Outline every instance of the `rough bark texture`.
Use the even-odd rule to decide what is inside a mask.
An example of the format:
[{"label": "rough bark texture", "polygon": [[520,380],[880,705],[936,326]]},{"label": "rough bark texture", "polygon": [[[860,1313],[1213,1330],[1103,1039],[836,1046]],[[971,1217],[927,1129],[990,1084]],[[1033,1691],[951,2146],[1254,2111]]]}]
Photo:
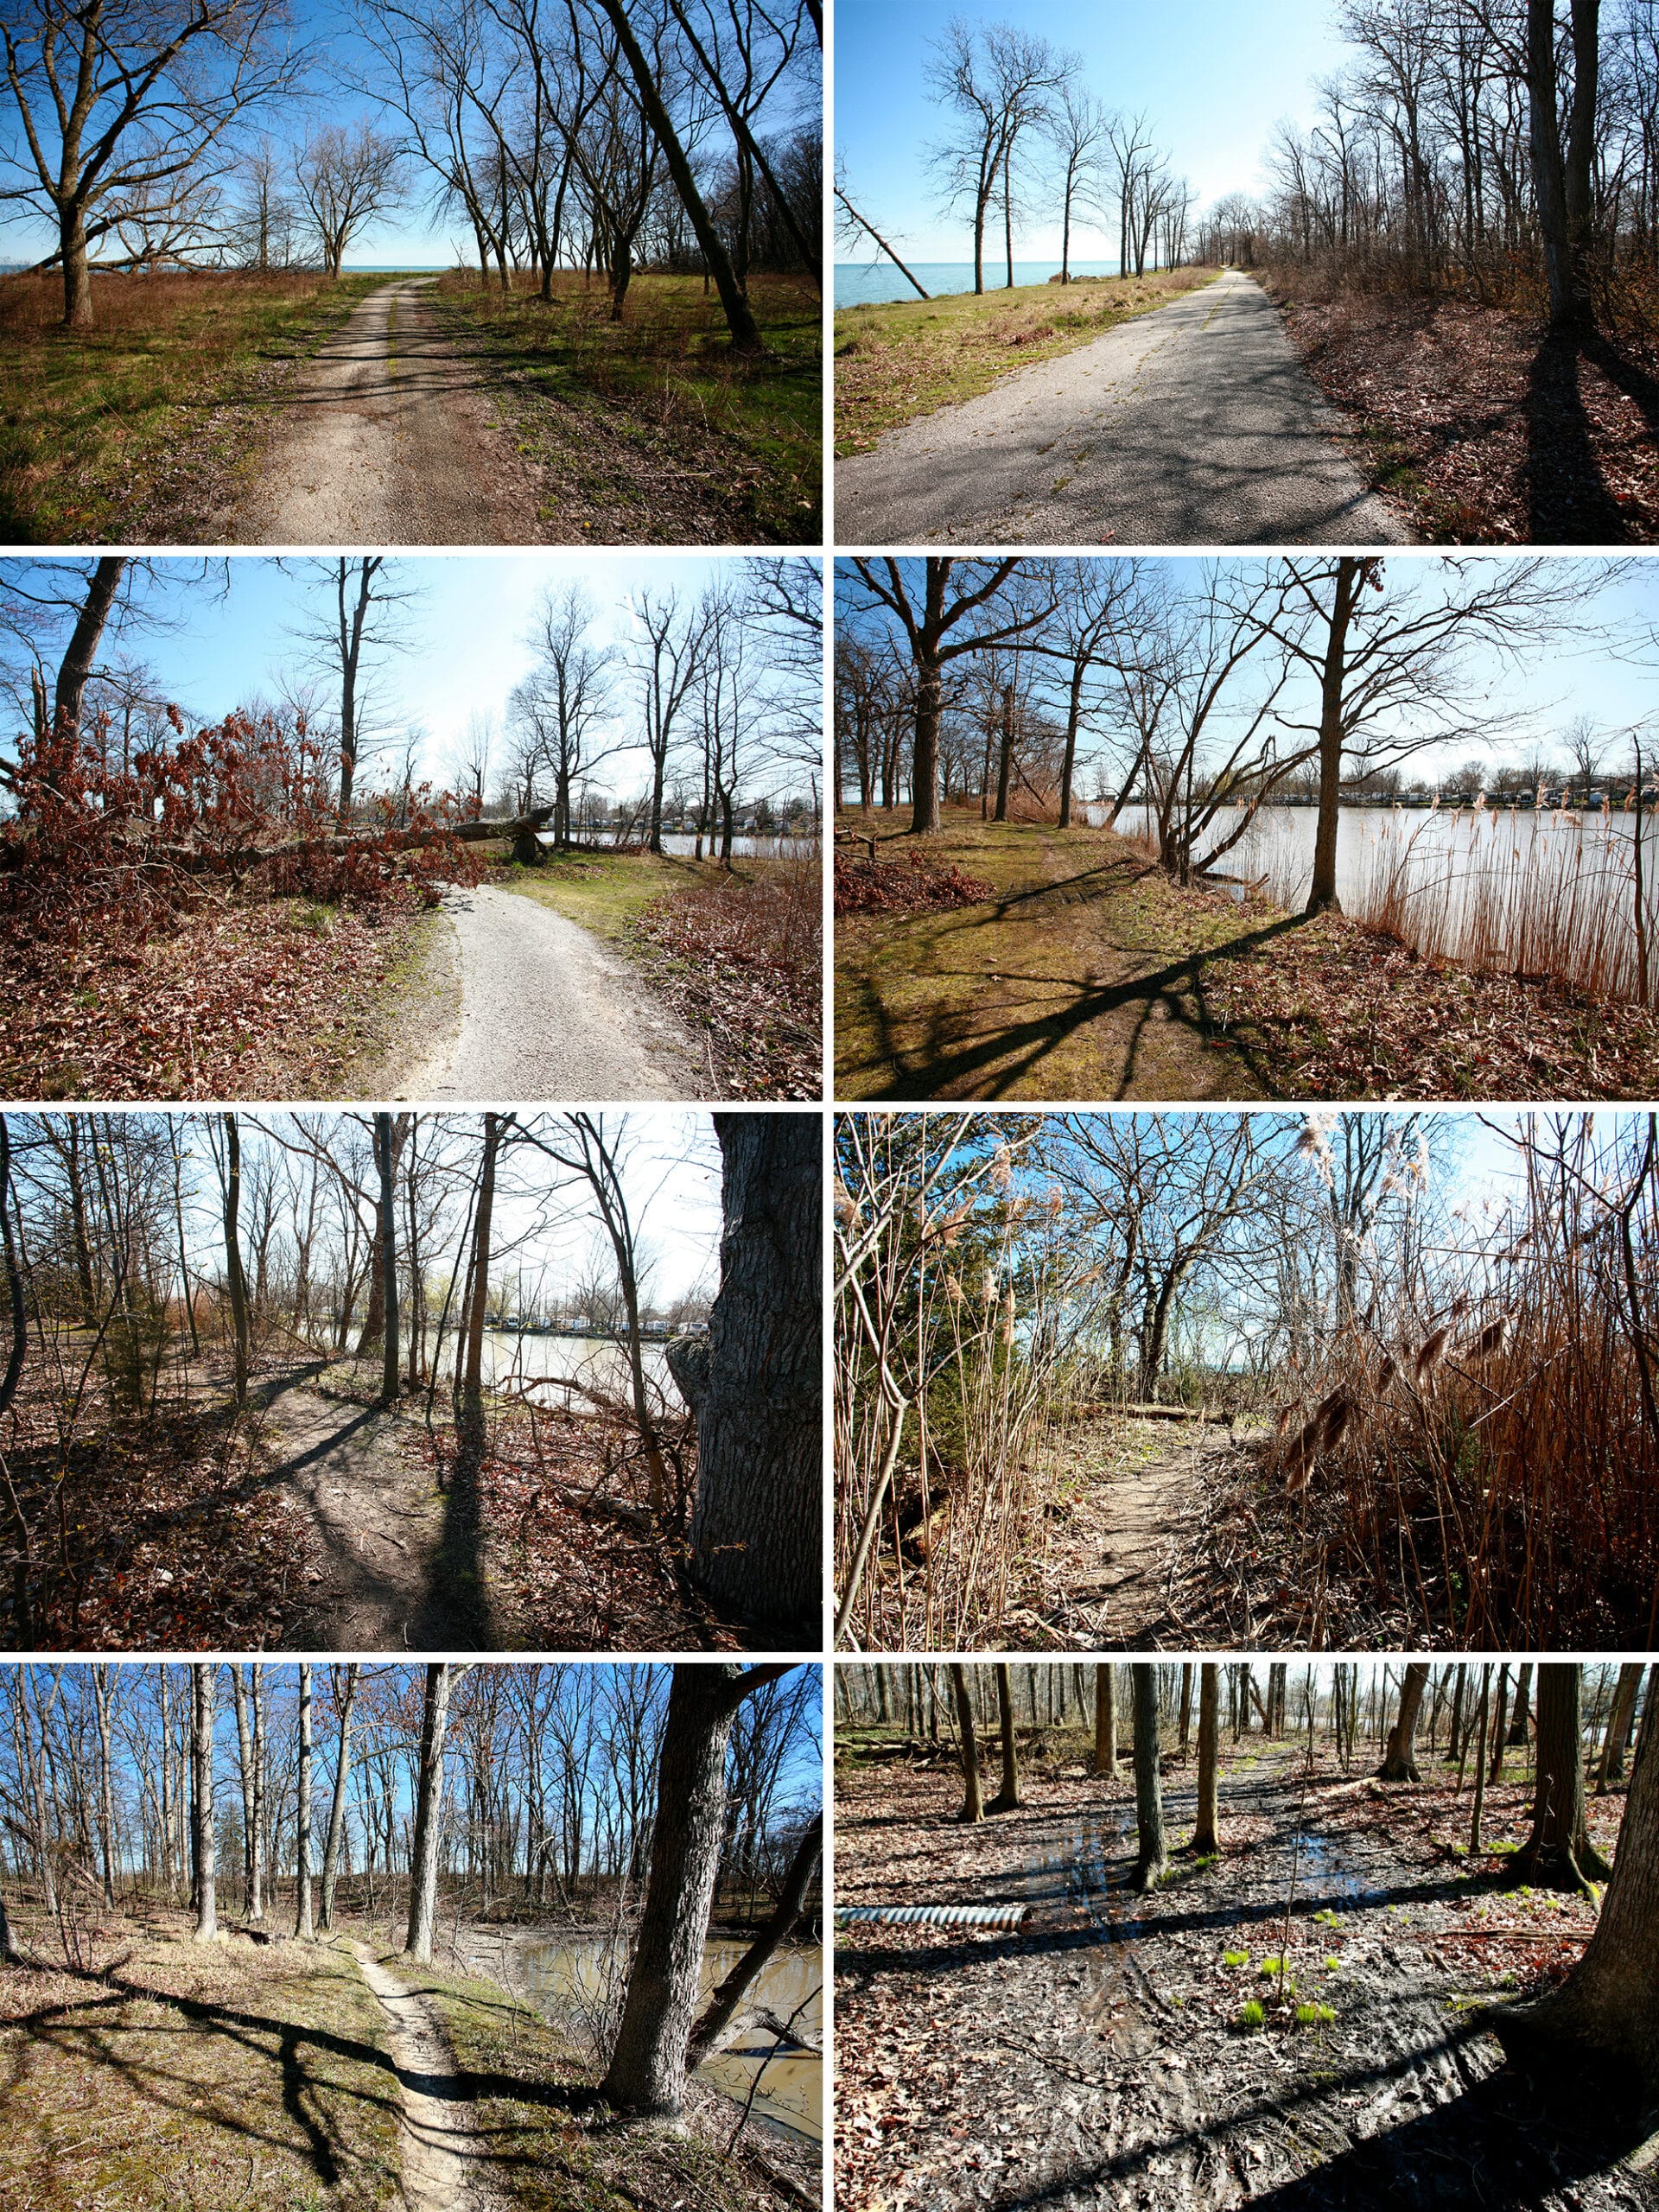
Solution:
[{"label": "rough bark texture", "polygon": [[1020,1803],[1016,1743],[1009,1669],[1006,1662],[996,1663],[1001,1763],[1001,1782],[997,1794],[986,1809],[993,1813],[1018,1808]]},{"label": "rough bark texture", "polygon": [[1578,1665],[1555,1662],[1539,1666],[1536,1689],[1536,1760],[1532,1833],[1510,1865],[1510,1878],[1514,1882],[1573,1890],[1586,1889],[1590,1881],[1605,1879],[1609,1869],[1588,1836],[1586,1820],[1582,1744],[1581,1670]]},{"label": "rough bark texture", "polygon": [[817,1636],[821,1593],[821,1127],[816,1115],[717,1114],[714,1120],[724,1160],[720,1290],[710,1317],[706,1390],[697,1405],[698,1474],[692,1529],[694,1573],[714,1598],[750,1619],[777,1624],[791,1637]]},{"label": "rough bark texture", "polygon": [[194,1939],[205,1942],[217,1939],[213,1750],[215,1667],[210,1662],[193,1665],[194,1854],[197,1871],[197,1916]]},{"label": "rough bark texture", "polygon": [[1573,2044],[1635,2069],[1651,2103],[1659,2099],[1659,1750],[1658,1732],[1649,1724],[1642,1730],[1611,1875],[1594,1930],[1581,1961],[1561,1986],[1533,2005],[1497,2010],[1491,2024],[1502,2039],[1523,2044],[1537,2037]]},{"label": "rough bark texture", "polygon": [[1134,1878],[1135,1888],[1143,1892],[1155,1886],[1168,1867],[1160,1786],[1157,1669],[1151,1662],[1135,1662],[1130,1668],[1133,1686],[1134,1750],[1138,1841],[1138,1856]]},{"label": "rough bark texture", "polygon": [[312,1883],[311,1822],[312,1772],[312,1668],[303,1662],[299,1667],[298,1748],[296,1834],[296,1937],[309,1942],[314,1935]]},{"label": "rough bark texture", "polygon": [[1215,1664],[1202,1665],[1199,1697],[1198,1797],[1197,1819],[1192,1846],[1194,1854],[1207,1855],[1219,1852],[1217,1787],[1218,1716],[1218,1669]]},{"label": "rough bark texture", "polygon": [[724,1825],[726,1752],[744,1671],[735,1664],[680,1663],[675,1665],[658,1767],[657,1798],[645,1901],[617,2038],[600,2094],[614,2108],[652,2117],[673,2117],[683,2102],[688,2052]]},{"label": "rough bark texture", "polygon": [[1414,1738],[1423,1696],[1429,1673],[1428,1662],[1413,1662],[1408,1666],[1402,1688],[1398,1716],[1388,1738],[1383,1763],[1378,1770],[1379,1779],[1416,1783],[1421,1778],[1414,1759]]},{"label": "rough bark texture", "polygon": [[346,1796],[351,1764],[351,1719],[360,1670],[356,1662],[343,1669],[335,1669],[334,1680],[338,1713],[335,1770],[322,1869],[320,1925],[326,1930],[334,1926],[334,1903],[342,1842],[344,1838]]}]

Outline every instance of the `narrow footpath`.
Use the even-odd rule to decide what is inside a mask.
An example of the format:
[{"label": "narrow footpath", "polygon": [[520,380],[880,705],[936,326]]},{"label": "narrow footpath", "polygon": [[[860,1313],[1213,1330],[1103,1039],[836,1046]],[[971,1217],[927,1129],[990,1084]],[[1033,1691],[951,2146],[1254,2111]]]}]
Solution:
[{"label": "narrow footpath", "polygon": [[470,2107],[457,2086],[453,2063],[428,2005],[359,1942],[352,1947],[365,1978],[386,2016],[388,2044],[397,2082],[402,2107],[404,2151],[400,2179],[406,2212],[466,2212],[475,2202],[467,2168],[481,2152],[467,2125]]}]

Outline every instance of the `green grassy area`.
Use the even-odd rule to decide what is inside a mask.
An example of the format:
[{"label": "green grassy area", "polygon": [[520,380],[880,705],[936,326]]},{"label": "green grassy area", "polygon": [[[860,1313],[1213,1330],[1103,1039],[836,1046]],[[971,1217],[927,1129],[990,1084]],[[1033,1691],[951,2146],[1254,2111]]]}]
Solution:
[{"label": "green grassy area", "polygon": [[470,272],[450,272],[428,296],[447,326],[507,377],[504,404],[518,448],[543,474],[542,512],[560,538],[600,542],[817,542],[822,534],[822,346],[819,298],[804,279],[757,274],[748,288],[766,351],[752,361],[732,353],[716,295],[696,277],[637,274],[630,285],[620,321],[612,321],[605,283],[573,271],[556,272],[551,302],[525,276],[507,294]]},{"label": "green grassy area", "polygon": [[[866,1097],[1257,1098],[1268,1094],[1249,1059],[1217,1029],[1208,1002],[1209,967],[1256,950],[1285,923],[1272,909],[1237,904],[1223,893],[1179,889],[1129,841],[1102,830],[982,822],[976,811],[952,807],[926,850],[992,886],[992,896],[965,906],[842,918],[836,925],[835,1052],[839,1095]],[[884,857],[901,856],[910,840],[884,821],[875,830]],[[844,823],[867,835],[871,824],[849,815]]]},{"label": "green grassy area", "polygon": [[496,880],[503,887],[545,905],[607,941],[626,947],[629,925],[652,903],[668,893],[690,889],[721,874],[715,863],[647,853],[575,853],[550,856],[539,868],[504,862]]},{"label": "green grassy area", "polygon": [[[76,2212],[95,2204],[119,2205],[124,2212],[238,2212],[249,2206],[281,2212],[387,2212],[402,2204],[397,2086],[383,2044],[381,2011],[352,1958],[326,1944],[254,1946],[233,1936],[207,1948],[185,1941],[182,1915],[155,1916],[147,1925],[106,1913],[98,1931],[84,1930],[100,1974],[55,1967],[0,1968],[0,2063],[6,2085],[0,2144],[0,2204],[41,2212]],[[47,1958],[58,1951],[55,1929],[21,1929],[30,1952]]]},{"label": "green grassy area", "polygon": [[0,278],[0,358],[5,364],[0,417],[0,532],[19,543],[193,541],[207,522],[215,488],[256,443],[265,425],[264,401],[286,378],[291,363],[312,356],[365,295],[389,281],[383,273],[349,275],[333,283],[315,273],[208,272],[149,276],[93,276],[94,329],[71,333],[60,327],[60,286],[48,276]]},{"label": "green grassy area", "polygon": [[1136,278],[1090,277],[1065,287],[1046,284],[857,306],[841,310],[835,317],[835,435],[837,457],[868,451],[887,429],[983,392],[1010,370],[1073,350],[1122,322],[1154,310],[1219,275],[1214,269],[1185,268]]}]

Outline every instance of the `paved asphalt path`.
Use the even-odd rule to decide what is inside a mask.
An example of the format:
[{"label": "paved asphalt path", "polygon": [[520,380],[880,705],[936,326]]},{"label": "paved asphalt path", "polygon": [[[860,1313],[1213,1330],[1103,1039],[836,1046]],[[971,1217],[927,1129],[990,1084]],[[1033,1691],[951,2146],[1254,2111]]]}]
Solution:
[{"label": "paved asphalt path", "polygon": [[456,933],[462,986],[460,1033],[442,1059],[430,1061],[404,1085],[400,1096],[424,1100],[575,1102],[696,1098],[709,1095],[709,1075],[698,1046],[666,1010],[654,1004],[637,977],[588,931],[530,898],[485,885],[447,893],[445,906]]},{"label": "paved asphalt path", "polygon": [[369,545],[536,543],[539,537],[534,505],[512,448],[494,423],[474,365],[451,346],[423,296],[431,278],[391,283],[367,296],[279,402],[280,417],[264,455],[259,480],[237,507],[226,533],[238,543],[282,545]]},{"label": "paved asphalt path", "polygon": [[1171,544],[1411,542],[1407,526],[1363,481],[1333,439],[1332,420],[1261,286],[1230,270],[1167,306],[1121,325],[1086,346],[1002,378],[990,391],[888,432],[873,452],[836,463],[835,521],[836,541],[849,544],[972,543]]}]

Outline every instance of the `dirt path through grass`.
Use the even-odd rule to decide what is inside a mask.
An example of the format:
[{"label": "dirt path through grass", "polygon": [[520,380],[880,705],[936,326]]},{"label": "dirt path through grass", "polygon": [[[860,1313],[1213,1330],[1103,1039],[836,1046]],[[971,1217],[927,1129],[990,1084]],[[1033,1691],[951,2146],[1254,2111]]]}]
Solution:
[{"label": "dirt path through grass", "polygon": [[[1167,1753],[1163,1798],[1173,1863],[1168,1882],[1142,1898],[1131,1887],[1135,1842],[1132,1781],[1095,1778],[1080,1730],[1027,1756],[1022,1807],[966,1830],[957,1821],[962,1780],[950,1754],[837,1768],[836,1898],[844,1904],[1027,1902],[1033,1915],[1016,1933],[868,1925],[839,1931],[836,1953],[837,2204],[852,2212],[903,2198],[917,2212],[1134,2205],[1147,2212],[1397,2212],[1400,2206],[1605,2212],[1655,2204],[1654,2185],[1617,2167],[1622,2139],[1605,2088],[1532,2079],[1509,2064],[1478,2009],[1579,1955],[1594,1918],[1582,1900],[1497,1887],[1502,1859],[1456,1857],[1452,1840],[1467,1831],[1469,1794],[1420,1746],[1425,1788],[1387,1789],[1369,1778],[1378,1754],[1364,1745],[1344,1775],[1325,1743],[1308,1783],[1301,1745],[1223,1742],[1219,1861],[1196,1862],[1182,1851],[1196,1812],[1192,1765]],[[1488,1847],[1525,1832],[1529,1791],[1519,1777],[1487,1796]],[[1299,2027],[1276,2012],[1279,1977],[1262,1967],[1281,1955],[1294,1866],[1296,1898],[1287,1956],[1296,2003],[1318,2009]],[[1614,1801],[1591,1808],[1605,1848],[1618,1818]]]},{"label": "dirt path through grass", "polygon": [[261,1433],[262,1452],[272,1464],[266,1484],[286,1491],[305,1509],[315,1533],[315,1581],[305,1611],[288,1624],[287,1649],[385,1651],[478,1648],[476,1561],[469,1584],[466,1541],[456,1542],[457,1501],[437,1491],[407,1414],[324,1397],[301,1382],[279,1389],[270,1398]]},{"label": "dirt path through grass", "polygon": [[454,2064],[428,2005],[377,1959],[365,1943],[354,1942],[352,1947],[365,1978],[386,2015],[388,2046],[397,2076],[403,2110],[401,2189],[407,2212],[463,2212],[476,2202],[467,2173],[468,2161],[478,2159],[481,2148],[469,2129],[470,2106],[459,2089]]},{"label": "dirt path through grass", "polygon": [[425,1100],[667,1100],[709,1096],[713,1087],[696,1042],[621,958],[611,954],[592,933],[549,906],[486,884],[449,893],[445,903],[459,951],[461,991],[460,1028],[451,1042],[404,1077],[398,1096]]},{"label": "dirt path through grass", "polygon": [[993,899],[941,911],[855,918],[836,923],[836,1056],[838,1094],[850,1097],[1121,1100],[1255,1099],[1268,1095],[1244,1052],[1216,1034],[1207,1007],[1206,964],[1220,956],[1255,950],[1294,924],[1238,906],[1223,894],[1178,893],[1128,841],[1108,832],[961,819],[949,821],[941,852],[996,886]]},{"label": "dirt path through grass", "polygon": [[282,545],[532,543],[539,541],[535,499],[515,451],[495,422],[480,368],[442,330],[423,294],[432,279],[401,279],[371,294],[277,403],[278,419],[261,459],[257,480],[226,519],[226,535],[236,543]]}]

